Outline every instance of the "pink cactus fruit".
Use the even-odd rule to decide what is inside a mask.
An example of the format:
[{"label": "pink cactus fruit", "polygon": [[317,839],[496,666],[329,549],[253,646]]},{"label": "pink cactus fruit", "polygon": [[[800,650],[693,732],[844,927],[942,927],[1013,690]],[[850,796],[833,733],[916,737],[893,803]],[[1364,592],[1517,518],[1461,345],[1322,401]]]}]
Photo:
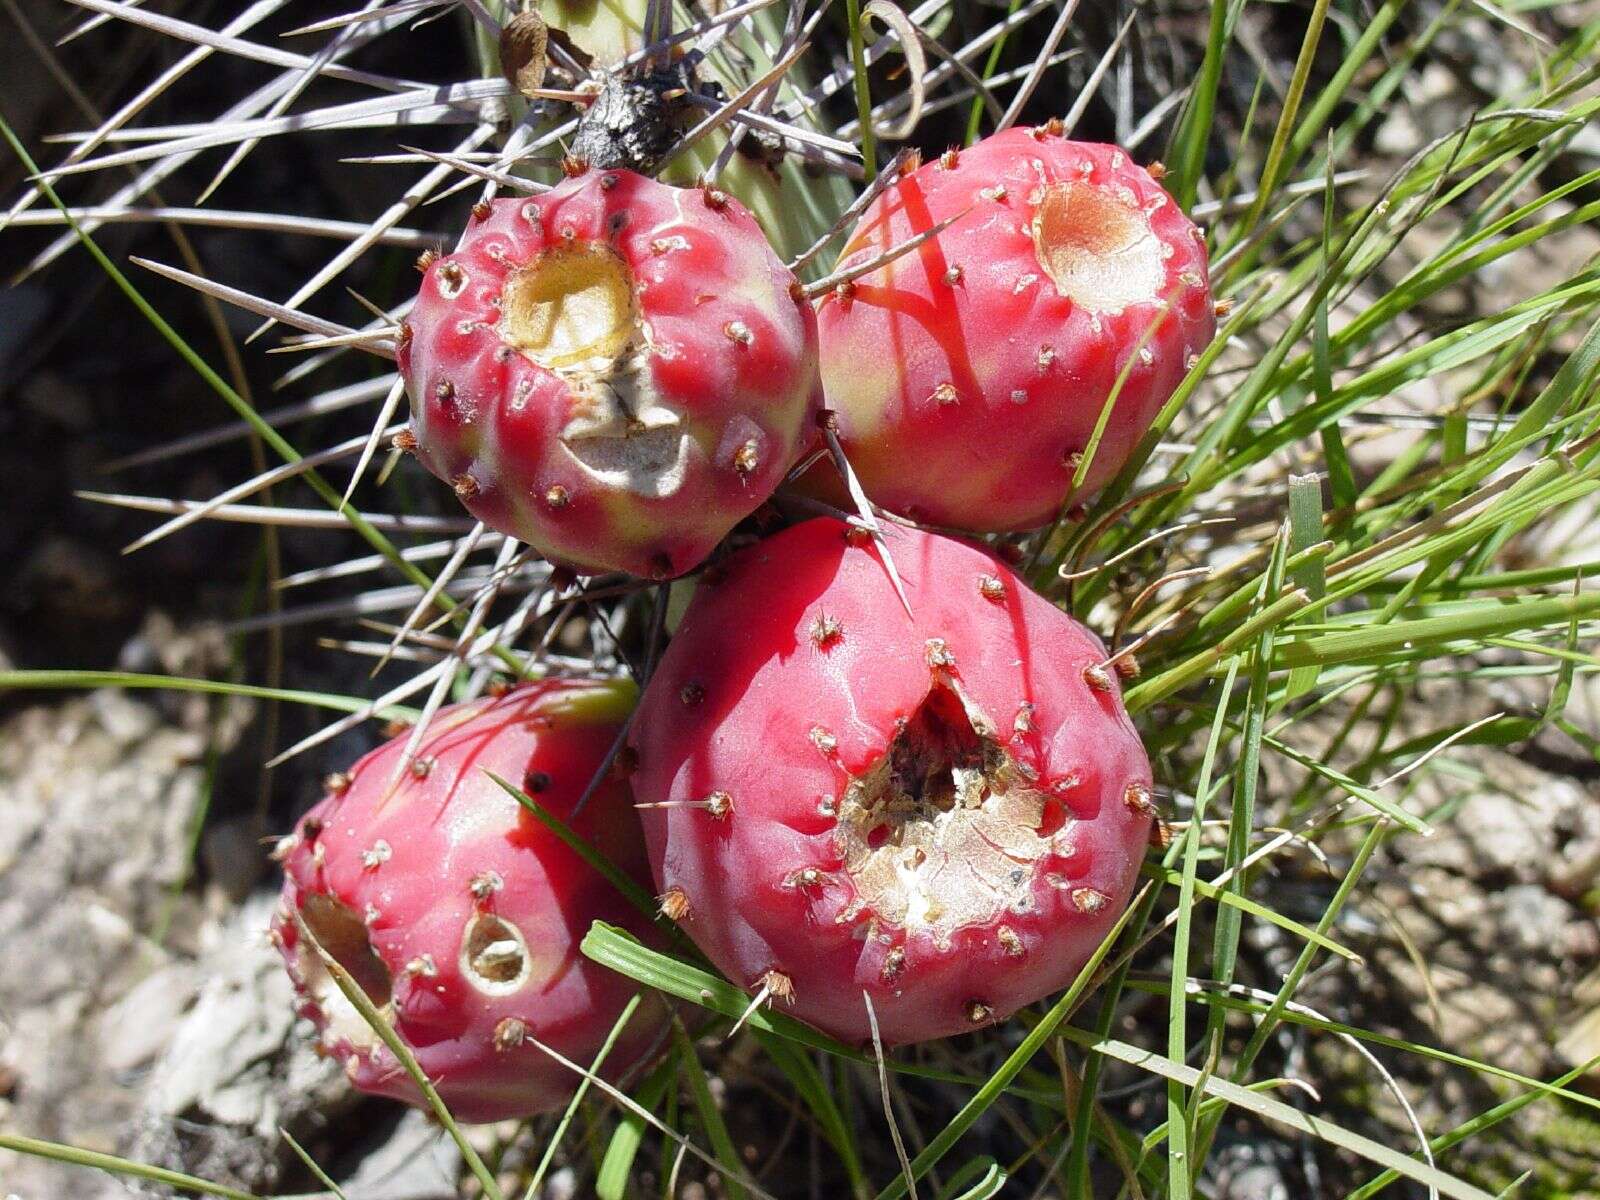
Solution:
[{"label": "pink cactus fruit", "polygon": [[1092,495],[1116,474],[1216,330],[1203,236],[1153,177],[1115,146],[1072,142],[1043,126],[1007,130],[959,152],[953,150],[896,180],[864,213],[841,254],[840,269],[863,264],[953,218],[953,224],[913,250],[835,290],[820,305],[821,370],[826,404],[836,412],[841,442],[869,497],[887,508],[929,523],[977,531],[1021,530],[1048,523],[1068,500],[1075,470],[1119,378],[1127,370],[1077,496]]},{"label": "pink cactus fruit", "polygon": [[[636,988],[631,982],[583,957],[578,943],[597,917],[649,936],[650,924],[616,889],[487,776],[489,771],[517,785],[643,883],[649,874],[628,783],[608,778],[576,819],[571,810],[605,757],[635,698],[630,684],[549,681],[519,687],[502,696],[443,708],[433,719],[412,766],[396,780],[406,736],[385,744],[330,781],[329,791],[280,846],[286,882],[272,932],[295,983],[299,1011],[317,1026],[321,1048],[340,1059],[356,1088],[419,1105],[424,1101],[409,1075],[349,1003],[303,934],[307,929],[388,1017],[456,1117],[473,1122],[519,1117],[559,1107],[572,1093],[579,1077],[532,1044],[536,1040],[588,1065]],[[605,1064],[612,1079],[639,1060],[661,1027],[665,1010],[652,998],[636,1012]]]},{"label": "pink cactus fruit", "polygon": [[635,792],[644,804],[645,834],[663,908],[734,983],[788,1001],[793,1014],[838,1037],[859,1043],[870,1035],[864,994],[871,997],[884,1041],[906,1043],[959,1033],[999,1019],[1071,982],[1126,905],[1152,828],[1151,770],[1099,641],[982,550],[949,538],[896,528],[885,536],[913,615],[902,607],[875,545],[848,540],[844,524],[821,518],[791,528],[732,557],[698,591],[640,704]]},{"label": "pink cactus fruit", "polygon": [[623,170],[584,172],[537,196],[481,204],[456,253],[426,258],[423,284],[400,338],[399,363],[413,403],[409,445],[429,470],[452,484],[466,508],[487,525],[525,541],[553,561],[587,574],[613,569],[659,579],[696,567],[731,527],[767,499],[797,455],[816,393],[816,320],[794,280],[743,206],[714,188],[674,188]]}]

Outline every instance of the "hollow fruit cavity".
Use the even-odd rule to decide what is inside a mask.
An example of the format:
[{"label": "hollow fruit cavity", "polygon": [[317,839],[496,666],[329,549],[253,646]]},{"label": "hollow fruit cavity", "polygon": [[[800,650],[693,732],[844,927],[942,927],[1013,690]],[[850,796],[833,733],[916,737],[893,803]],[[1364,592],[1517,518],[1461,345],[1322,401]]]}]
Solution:
[{"label": "hollow fruit cavity", "polygon": [[926,697],[896,733],[883,757],[846,787],[837,827],[846,868],[854,883],[859,901],[882,923],[912,930],[925,929],[942,945],[956,929],[989,923],[1006,911],[1026,908],[1038,860],[1049,852],[1050,842],[1041,832],[1047,797],[1031,786],[1009,754],[989,735],[993,725],[963,697],[953,679],[937,678]]},{"label": "hollow fruit cavity", "polygon": [[[304,898],[299,918],[310,935],[334,961],[340,965],[380,1011],[386,1011],[392,1000],[392,979],[390,971],[374,949],[366,927],[359,915],[341,901],[326,895],[313,893]],[[325,1018],[327,1036],[333,1041],[346,1041],[359,1049],[377,1046],[378,1037],[339,987],[314,947],[308,945],[299,954],[299,967],[303,983]]]},{"label": "hollow fruit cavity", "polygon": [[525,939],[516,926],[492,914],[478,913],[469,921],[463,932],[460,970],[467,981],[480,991],[492,995],[504,995],[518,990],[527,980],[531,971],[531,964]]},{"label": "hollow fruit cavity", "polygon": [[1152,232],[1145,214],[1086,182],[1074,180],[1051,184],[1037,207],[1032,227],[1036,257],[1060,293],[1092,312],[1116,312],[1131,304],[1157,300],[1165,275],[1159,242]]},{"label": "hollow fruit cavity", "polygon": [[618,254],[603,246],[577,245],[554,248],[511,274],[502,289],[500,333],[503,340],[547,369],[599,368],[622,354],[638,331],[631,272]]}]

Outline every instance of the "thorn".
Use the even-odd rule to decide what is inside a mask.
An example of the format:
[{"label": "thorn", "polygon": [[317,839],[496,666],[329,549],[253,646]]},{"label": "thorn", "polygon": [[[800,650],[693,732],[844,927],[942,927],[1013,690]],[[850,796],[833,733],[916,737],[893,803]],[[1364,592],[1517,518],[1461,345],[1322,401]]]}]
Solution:
[{"label": "thorn", "polygon": [[1216,302],[1213,307],[1215,315],[1219,318],[1223,318],[1229,315],[1233,309],[1234,303],[1232,299],[1223,299]]},{"label": "thorn", "polygon": [[983,598],[995,603],[1003,603],[1007,597],[1007,590],[1003,581],[998,576],[983,574],[978,577],[978,591]]},{"label": "thorn", "polygon": [[952,265],[946,271],[943,278],[946,284],[953,287],[962,282],[964,274],[963,268],[958,265]]},{"label": "thorn", "polygon": [[1125,680],[1134,680],[1140,676],[1141,668],[1136,656],[1130,653],[1114,659],[1113,665],[1119,677]]},{"label": "thorn", "polygon": [[968,1021],[974,1025],[979,1025],[987,1023],[993,1019],[993,1010],[991,1006],[981,1001],[973,1000],[966,1005],[966,1014]]},{"label": "thorn", "polygon": [[392,439],[391,444],[395,450],[405,453],[414,453],[418,445],[418,440],[415,434],[411,429],[407,428],[396,433]]},{"label": "thorn", "polygon": [[565,509],[570,503],[570,497],[568,491],[563,485],[555,484],[547,488],[544,495],[545,505],[554,510]]},{"label": "thorn", "polygon": [[488,219],[492,214],[493,210],[491,205],[486,201],[479,201],[472,206],[471,211],[471,217],[474,222],[480,223]]},{"label": "thorn", "polygon": [[1013,957],[1019,957],[1025,954],[1025,947],[1019,935],[1009,926],[1001,925],[997,931],[997,937],[1005,953]]},{"label": "thorn", "polygon": [[731,320],[723,325],[723,333],[729,340],[743,346],[749,346],[753,341],[753,335],[747,325],[739,320]]},{"label": "thorn", "polygon": [[425,779],[430,775],[434,765],[434,759],[430,757],[418,757],[411,762],[409,770],[412,776],[418,779]]},{"label": "thorn", "polygon": [[1147,172],[1153,180],[1158,182],[1165,178],[1168,170],[1160,160],[1154,160],[1146,168]]},{"label": "thorn", "polygon": [[429,248],[422,251],[415,261],[415,266],[419,273],[424,273],[439,259],[440,255],[436,249]]},{"label": "thorn", "polygon": [[[330,794],[336,796],[342,795],[349,790],[353,782],[352,778],[347,772],[335,771],[324,777],[323,784],[324,790]],[[313,822],[307,821],[308,836],[315,836],[315,832],[310,829]],[[317,828],[320,831],[320,822],[316,822]]]},{"label": "thorn", "polygon": [[813,725],[809,731],[808,736],[817,749],[825,755],[831,756],[837,751],[837,739],[832,733],[819,725]]},{"label": "thorn", "polygon": [[409,960],[405,965],[404,970],[405,974],[416,977],[432,978],[438,976],[438,969],[436,963],[431,954],[424,953]]},{"label": "thorn", "polygon": [[957,168],[959,161],[959,152],[957,148],[951,147],[943,152],[938,159],[938,163],[941,168],[948,171]]},{"label": "thorn", "polygon": [[451,485],[459,500],[463,502],[469,501],[478,495],[481,490],[477,480],[472,475],[464,473],[454,477],[451,481]]},{"label": "thorn", "polygon": [[930,394],[929,400],[942,407],[957,404],[959,400],[958,394],[952,383],[946,381],[937,385]]},{"label": "thorn", "polygon": [[944,638],[930,638],[925,643],[925,661],[930,668],[947,668],[955,666],[956,659]]},{"label": "thorn", "polygon": [[588,163],[570,154],[563,156],[560,164],[563,174],[568,178],[576,178],[586,173],[589,169]]}]

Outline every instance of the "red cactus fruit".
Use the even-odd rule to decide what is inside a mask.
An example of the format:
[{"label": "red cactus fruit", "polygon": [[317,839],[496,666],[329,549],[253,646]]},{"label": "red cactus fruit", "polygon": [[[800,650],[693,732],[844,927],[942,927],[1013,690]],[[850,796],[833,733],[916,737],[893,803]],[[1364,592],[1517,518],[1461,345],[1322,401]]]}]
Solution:
[{"label": "red cactus fruit", "polygon": [[555,562],[585,573],[617,569],[648,577],[670,577],[695,567],[729,529],[766,499],[797,456],[817,380],[815,317],[746,209],[715,189],[679,189],[616,169],[583,173],[538,196],[498,200],[480,208],[455,254],[427,258],[421,290],[400,340],[399,363],[411,397],[415,451],[428,470],[451,483],[468,510],[491,527],[527,542]]},{"label": "red cactus fruit", "polygon": [[849,540],[845,524],[822,518],[797,525],[730,558],[716,581],[702,583],[645,694],[636,723],[636,794],[644,804],[645,835],[663,907],[733,982],[790,1001],[794,1015],[846,1040],[868,1038],[867,993],[886,1043],[904,1043],[954,1034],[996,1020],[1070,982],[1127,903],[1151,828],[1150,767],[1097,638],[1027,587],[989,553],[949,538],[897,528],[885,535],[913,617],[902,607],[875,545]]},{"label": "red cactus fruit", "polygon": [[[597,1053],[635,987],[581,955],[578,943],[596,917],[649,936],[649,921],[484,773],[497,773],[564,820],[602,762],[633,702],[632,685],[551,681],[519,687],[498,698],[445,707],[436,715],[409,771],[395,780],[405,736],[382,746],[330,781],[328,795],[307,814],[280,848],[286,879],[272,933],[296,986],[299,1011],[318,1027],[321,1047],[341,1060],[356,1088],[417,1104],[423,1101],[412,1080],[344,996],[303,934],[307,929],[389,1018],[455,1115],[470,1122],[518,1117],[559,1107],[573,1092],[578,1076],[530,1043],[535,1039],[584,1064]],[[572,825],[618,865],[644,881],[649,873],[627,782],[605,781]],[[639,1060],[660,1028],[663,1010],[652,1000],[635,1014],[605,1064],[612,1078]]]},{"label": "red cactus fruit", "polygon": [[832,292],[819,307],[821,367],[826,404],[836,412],[841,442],[869,497],[888,508],[933,524],[987,532],[1031,528],[1051,521],[1067,501],[1076,469],[1122,372],[1128,370],[1076,496],[1092,495],[1116,474],[1216,329],[1203,236],[1150,174],[1115,146],[1075,143],[1044,127],[1007,130],[959,152],[953,150],[895,181],[864,213],[839,259],[841,270],[865,263],[954,217],[953,223],[923,244]]}]

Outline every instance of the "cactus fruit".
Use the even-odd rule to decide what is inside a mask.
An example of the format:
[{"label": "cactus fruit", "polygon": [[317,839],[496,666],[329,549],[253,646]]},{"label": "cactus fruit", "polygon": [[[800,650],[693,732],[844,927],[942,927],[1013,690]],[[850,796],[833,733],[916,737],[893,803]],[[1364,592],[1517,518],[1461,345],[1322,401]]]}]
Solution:
[{"label": "cactus fruit", "polygon": [[1151,769],[1096,636],[1035,593],[988,552],[949,538],[894,527],[885,536],[912,615],[902,606],[876,546],[839,521],[818,518],[742,550],[702,583],[641,701],[633,743],[647,845],[664,909],[733,982],[789,1002],[793,1014],[834,1035],[859,1042],[870,1035],[863,992],[871,997],[884,1042],[905,1043],[954,1034],[1000,1018],[1070,982],[1125,907],[1151,832]]},{"label": "cactus fruit", "polygon": [[[841,254],[839,269],[863,265],[953,217],[953,222],[921,245],[830,292],[820,307],[821,367],[826,404],[836,412],[840,440],[869,497],[891,510],[936,525],[979,531],[1021,530],[1050,522],[1071,498],[1092,495],[1117,473],[1216,329],[1203,236],[1153,177],[1115,146],[1071,142],[1049,126],[1010,129],[902,175],[865,211]],[[1080,487],[1071,484],[1103,409],[1116,396]]]},{"label": "cactus fruit", "polygon": [[[608,779],[576,820],[569,814],[607,753],[634,700],[632,684],[551,681],[521,686],[497,698],[446,707],[435,716],[410,767],[396,779],[406,737],[389,742],[330,780],[327,794],[279,846],[286,879],[272,933],[295,983],[299,1011],[317,1026],[322,1049],[340,1059],[356,1088],[417,1104],[424,1102],[411,1078],[338,988],[305,932],[348,971],[407,1043],[453,1113],[468,1122],[496,1120],[550,1110],[570,1098],[579,1077],[531,1044],[535,1039],[586,1065],[597,1053],[634,989],[632,983],[581,956],[579,942],[595,918],[617,923],[649,938],[649,922],[606,880],[528,813],[484,772],[516,784],[643,883],[648,874],[627,782]],[[637,1011],[605,1062],[605,1074],[614,1079],[647,1052],[666,1015],[651,999]]]},{"label": "cactus fruit", "polygon": [[586,574],[615,569],[650,578],[669,578],[696,567],[732,526],[767,499],[809,434],[816,365],[816,324],[792,277],[739,203],[715,189],[676,189],[625,171],[586,171],[535,197],[498,200],[478,210],[456,253],[428,260],[421,289],[401,337],[399,360],[412,400],[412,436],[422,464],[454,486],[465,507],[486,524],[528,543],[552,561]]}]

